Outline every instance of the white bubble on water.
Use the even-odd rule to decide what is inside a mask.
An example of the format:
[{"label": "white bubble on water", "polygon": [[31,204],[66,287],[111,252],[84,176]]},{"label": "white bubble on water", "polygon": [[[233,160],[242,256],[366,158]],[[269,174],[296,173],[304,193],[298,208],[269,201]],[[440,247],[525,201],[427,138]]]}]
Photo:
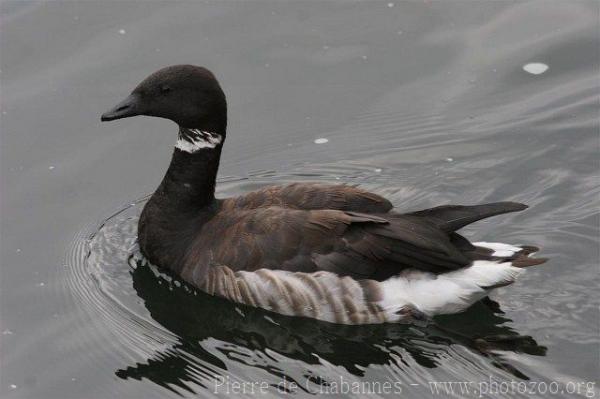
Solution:
[{"label": "white bubble on water", "polygon": [[117,32],[119,32],[119,34],[124,35],[126,34],[126,30],[125,29],[121,29]]},{"label": "white bubble on water", "polygon": [[314,143],[317,144],[324,144],[329,142],[330,141],[326,138],[318,138],[314,140]]},{"label": "white bubble on water", "polygon": [[536,62],[532,63],[529,63],[523,66],[523,70],[531,74],[537,75],[541,74],[545,72],[550,68],[547,64]]}]

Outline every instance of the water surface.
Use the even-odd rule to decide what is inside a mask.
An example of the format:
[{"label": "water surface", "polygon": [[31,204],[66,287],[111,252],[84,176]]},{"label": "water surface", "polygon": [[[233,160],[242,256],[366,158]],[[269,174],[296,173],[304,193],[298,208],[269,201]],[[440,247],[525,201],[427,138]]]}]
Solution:
[{"label": "water surface", "polygon": [[[482,382],[530,381],[560,386],[556,397],[570,397],[576,383],[581,397],[598,397],[596,382],[600,374],[598,197],[599,7],[596,1],[485,2],[127,2],[50,2],[4,1],[0,31],[1,147],[0,394],[8,398],[149,398],[213,396],[234,390],[234,382],[247,385],[243,397],[265,396],[250,392],[249,382],[265,382],[267,395],[274,396],[286,389],[297,397],[314,397],[317,392],[334,393],[342,381],[376,389],[386,382],[405,397],[465,397],[467,393],[431,392],[431,381],[472,382],[470,396],[478,397]],[[163,177],[176,136],[176,127],[167,121],[141,117],[102,125],[98,116],[128,93],[143,77],[163,66],[178,63],[201,64],[216,72],[229,98],[230,122],[219,178],[219,196],[237,195],[265,185],[299,181],[357,184],[388,197],[400,209],[413,210],[448,203],[470,204],[504,200],[523,201],[532,207],[525,212],[486,220],[464,230],[470,239],[539,245],[550,263],[528,271],[515,285],[497,290],[493,302],[479,303],[461,315],[441,317],[431,324],[348,327],[284,317],[233,305],[197,292],[142,262],[135,244],[135,223],[145,200]],[[496,392],[493,397],[537,396]],[[351,391],[338,396],[361,396]]]}]

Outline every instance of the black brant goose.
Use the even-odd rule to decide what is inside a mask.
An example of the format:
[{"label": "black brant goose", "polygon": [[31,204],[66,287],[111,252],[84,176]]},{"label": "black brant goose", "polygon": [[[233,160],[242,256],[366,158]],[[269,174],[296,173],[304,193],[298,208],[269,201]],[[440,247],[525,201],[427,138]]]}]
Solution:
[{"label": "black brant goose", "polygon": [[525,205],[511,201],[471,206],[447,205],[410,213],[397,213],[385,198],[356,187],[305,183],[269,187],[234,198],[216,199],[214,193],[221,152],[226,136],[227,113],[225,96],[215,76],[205,68],[191,65],[177,65],[161,69],[143,80],[127,98],[101,117],[102,122],[140,115],[168,118],[179,125],[178,137],[169,167],[160,185],[145,206],[139,220],[138,238],[141,251],[150,262],[174,273],[190,284],[210,294],[287,315],[310,317],[334,323],[359,324],[394,322],[462,311],[494,289],[513,283],[524,267],[540,264],[546,260],[528,257],[538,248],[495,243],[471,243],[455,231],[483,218],[526,209]]}]

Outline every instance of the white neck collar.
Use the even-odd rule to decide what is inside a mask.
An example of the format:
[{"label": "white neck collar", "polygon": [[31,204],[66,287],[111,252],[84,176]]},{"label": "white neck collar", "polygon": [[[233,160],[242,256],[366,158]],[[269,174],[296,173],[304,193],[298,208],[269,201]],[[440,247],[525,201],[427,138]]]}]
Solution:
[{"label": "white neck collar", "polygon": [[194,153],[202,149],[207,148],[212,149],[222,142],[222,135],[212,132],[195,129],[181,128],[175,148],[188,153]]}]

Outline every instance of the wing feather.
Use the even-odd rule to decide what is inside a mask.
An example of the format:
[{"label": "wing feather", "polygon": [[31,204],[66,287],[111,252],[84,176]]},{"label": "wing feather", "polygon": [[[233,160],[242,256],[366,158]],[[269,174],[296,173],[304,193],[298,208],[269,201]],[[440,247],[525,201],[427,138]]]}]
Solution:
[{"label": "wing feather", "polygon": [[[301,210],[273,206],[269,207],[220,213],[203,226],[203,233],[194,245],[194,254],[212,253],[212,257],[203,260],[225,265],[236,271],[254,271],[262,268],[309,272],[322,270],[356,278],[367,278],[384,279],[407,268],[414,268],[435,272],[443,272],[465,266],[470,262],[455,246],[448,235],[426,221],[420,224],[417,217],[391,214],[367,214],[353,211],[327,210]],[[193,270],[199,260],[197,254],[188,264],[183,270]]]},{"label": "wing feather", "polygon": [[284,186],[271,186],[260,189],[239,197],[224,200],[224,206],[228,209],[254,209],[264,207],[277,206],[285,208],[304,210],[311,210],[326,209],[358,212],[365,213],[386,213],[392,209],[392,204],[386,199],[378,195],[356,187],[345,185],[330,185],[314,183],[294,183]]}]

